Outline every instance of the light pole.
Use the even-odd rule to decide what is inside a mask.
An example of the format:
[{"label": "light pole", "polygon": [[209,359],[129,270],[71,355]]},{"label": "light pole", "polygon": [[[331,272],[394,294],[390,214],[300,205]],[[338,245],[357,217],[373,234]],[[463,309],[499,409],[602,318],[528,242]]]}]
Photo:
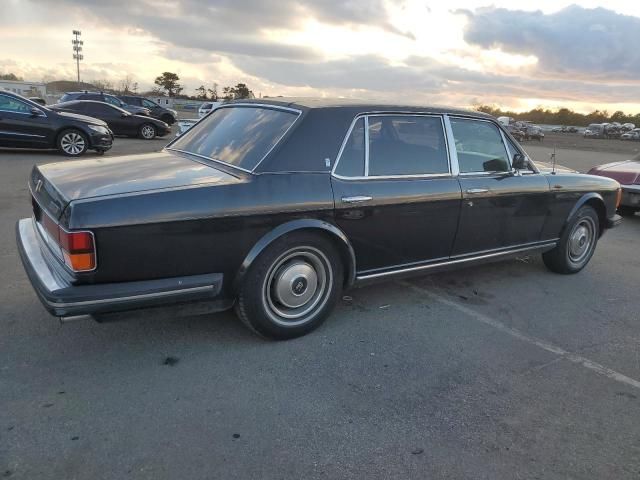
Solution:
[{"label": "light pole", "polygon": [[72,33],[75,37],[72,41],[73,49],[73,57],[76,61],[77,67],[77,78],[78,86],[80,86],[80,75],[79,64],[82,59],[83,61],[82,49],[83,41],[78,39],[81,35],[81,31],[77,30],[73,30]]}]

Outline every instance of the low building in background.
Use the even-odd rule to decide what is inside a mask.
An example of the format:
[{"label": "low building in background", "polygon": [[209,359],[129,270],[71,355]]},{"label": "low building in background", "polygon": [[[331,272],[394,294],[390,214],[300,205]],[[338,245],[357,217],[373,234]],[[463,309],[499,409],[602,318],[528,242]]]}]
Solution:
[{"label": "low building in background", "polygon": [[0,80],[0,90],[7,90],[20,95],[28,97],[44,97],[46,94],[46,87],[45,83],[39,82],[4,80]]}]

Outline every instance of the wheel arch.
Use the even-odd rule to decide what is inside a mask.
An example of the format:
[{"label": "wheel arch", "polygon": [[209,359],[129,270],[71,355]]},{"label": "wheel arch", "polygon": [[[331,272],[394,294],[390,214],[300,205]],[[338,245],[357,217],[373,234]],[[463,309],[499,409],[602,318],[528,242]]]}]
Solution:
[{"label": "wheel arch", "polygon": [[604,232],[606,228],[606,206],[603,198],[599,193],[591,192],[583,195],[576,203],[567,217],[567,218],[563,227],[563,233],[565,228],[581,207],[587,205],[593,207],[597,214],[599,221],[599,235],[601,236]]},{"label": "wheel arch", "polygon": [[331,239],[338,248],[341,257],[343,261],[346,274],[345,277],[345,286],[351,286],[355,281],[356,264],[354,251],[352,246],[345,233],[336,226],[328,222],[316,219],[298,219],[279,225],[259,239],[254,245],[246,256],[239,269],[235,277],[232,285],[234,291],[238,291],[244,277],[253,263],[264,250],[276,240],[287,234],[304,230],[309,231],[313,231],[326,236]]},{"label": "wheel arch", "polygon": [[52,136],[52,143],[53,147],[57,147],[60,136],[64,131],[71,130],[76,130],[81,132],[87,139],[88,144],[90,149],[92,146],[91,135],[86,131],[82,128],[76,125],[70,124],[72,125],[65,125],[60,127],[55,130]]}]

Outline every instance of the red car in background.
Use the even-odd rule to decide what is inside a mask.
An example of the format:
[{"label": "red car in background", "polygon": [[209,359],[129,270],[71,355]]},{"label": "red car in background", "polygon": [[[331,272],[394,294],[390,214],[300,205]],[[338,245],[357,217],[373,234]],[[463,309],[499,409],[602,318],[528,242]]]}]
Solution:
[{"label": "red car in background", "polygon": [[622,198],[618,210],[621,215],[633,215],[640,210],[640,155],[632,160],[611,163],[593,167],[588,173],[594,175],[607,177],[616,180],[621,184],[622,190]]}]

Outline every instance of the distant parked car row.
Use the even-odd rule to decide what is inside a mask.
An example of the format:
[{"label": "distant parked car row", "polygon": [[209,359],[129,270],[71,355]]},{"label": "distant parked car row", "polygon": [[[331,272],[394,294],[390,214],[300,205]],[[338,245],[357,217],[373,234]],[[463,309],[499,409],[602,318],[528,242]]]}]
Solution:
[{"label": "distant parked car row", "polygon": [[107,95],[100,97],[111,101],[73,100],[47,106],[35,101],[7,91],[1,91],[0,96],[0,147],[19,148],[56,149],[68,156],[77,157],[83,155],[88,149],[103,153],[112,147],[114,135],[136,136],[148,140],[170,134],[171,128],[166,122],[143,114],[134,114],[114,104],[113,96]]},{"label": "distant parked car row", "polygon": [[617,122],[612,123],[590,124],[582,135],[586,138],[613,139],[620,138],[625,135],[625,140],[633,140],[637,139],[637,134],[627,135],[627,133],[636,132],[640,129],[636,129],[635,124],[629,123],[621,124]]},{"label": "distant parked car row", "polygon": [[554,127],[551,131],[555,133],[578,133],[579,131],[578,127],[572,126],[557,126],[559,127]]},{"label": "distant parked car row", "polygon": [[177,120],[177,113],[175,110],[163,107],[152,101],[141,96],[129,95],[123,95],[117,96],[107,93],[82,91],[84,92],[67,92],[61,98],[59,103],[63,103],[75,100],[87,100],[103,102],[107,103],[125,110],[135,115],[140,115],[151,116],[171,125]]},{"label": "distant parked car row", "polygon": [[528,122],[515,122],[510,124],[506,127],[512,135],[520,142],[530,140],[536,140],[541,141],[544,139],[545,135],[541,128]]}]

